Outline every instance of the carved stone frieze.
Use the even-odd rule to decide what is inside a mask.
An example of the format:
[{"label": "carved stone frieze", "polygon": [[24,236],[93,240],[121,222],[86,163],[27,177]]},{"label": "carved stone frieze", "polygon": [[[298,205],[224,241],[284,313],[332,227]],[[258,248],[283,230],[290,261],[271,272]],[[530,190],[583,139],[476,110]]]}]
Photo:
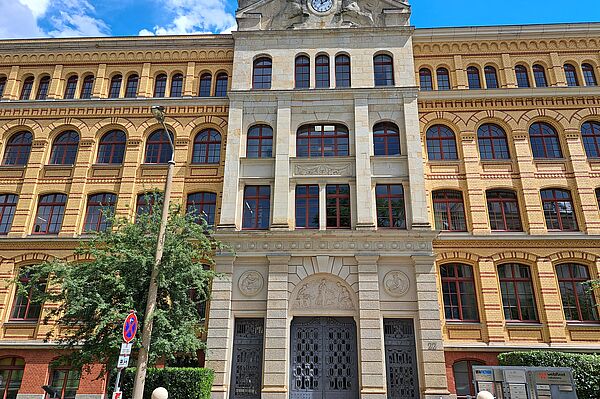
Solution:
[{"label": "carved stone frieze", "polygon": [[242,274],[239,279],[238,284],[239,289],[242,294],[249,297],[255,296],[261,292],[264,285],[264,281],[263,276],[258,272],[253,270],[251,271],[247,271]]},{"label": "carved stone frieze", "polygon": [[348,288],[341,282],[323,277],[319,279],[313,279],[300,285],[292,302],[292,308],[297,309],[313,309],[318,312],[320,310],[353,310],[355,309],[351,294]]},{"label": "carved stone frieze", "polygon": [[315,164],[296,164],[294,168],[294,175],[299,176],[352,176],[353,172],[352,164],[348,163],[341,165]]}]

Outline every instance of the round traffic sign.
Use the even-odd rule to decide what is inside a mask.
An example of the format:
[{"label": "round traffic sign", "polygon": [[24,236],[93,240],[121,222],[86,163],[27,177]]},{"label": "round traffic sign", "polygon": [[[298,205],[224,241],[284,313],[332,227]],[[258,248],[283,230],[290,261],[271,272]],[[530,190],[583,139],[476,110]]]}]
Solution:
[{"label": "round traffic sign", "polygon": [[136,314],[132,311],[127,317],[123,325],[123,339],[126,343],[130,343],[134,339],[137,332],[138,324],[138,320]]}]

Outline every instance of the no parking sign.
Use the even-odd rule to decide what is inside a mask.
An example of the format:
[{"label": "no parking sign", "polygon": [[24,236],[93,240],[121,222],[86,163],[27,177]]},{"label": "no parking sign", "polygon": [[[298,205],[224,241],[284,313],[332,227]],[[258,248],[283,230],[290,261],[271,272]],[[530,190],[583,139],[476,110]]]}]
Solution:
[{"label": "no parking sign", "polygon": [[135,313],[131,312],[127,317],[123,325],[123,339],[126,343],[130,343],[134,339],[137,332],[138,324],[138,319]]}]

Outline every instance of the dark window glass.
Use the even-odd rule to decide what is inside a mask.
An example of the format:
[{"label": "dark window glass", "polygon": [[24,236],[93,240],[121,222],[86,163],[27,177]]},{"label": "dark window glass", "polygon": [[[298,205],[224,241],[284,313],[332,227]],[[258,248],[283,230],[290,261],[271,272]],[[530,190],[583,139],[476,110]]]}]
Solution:
[{"label": "dark window glass", "polygon": [[246,186],[244,192],[243,218],[242,229],[259,230],[265,230],[269,228],[270,220],[270,186]]},{"label": "dark window glass", "polygon": [[120,97],[120,93],[122,81],[122,75],[116,75],[111,79],[111,83],[109,93],[109,98],[118,98]]},{"label": "dark window glass", "polygon": [[320,55],[316,57],[315,66],[315,80],[316,88],[330,88],[330,72],[329,57],[326,55]]},{"label": "dark window glass", "polygon": [[548,86],[544,67],[540,65],[534,65],[532,69],[533,69],[533,71],[536,87],[546,87]]},{"label": "dark window glass", "polygon": [[585,82],[586,86],[597,86],[597,80],[595,75],[594,68],[592,65],[585,63],[586,64],[582,64],[582,69]]},{"label": "dark window glass", "polygon": [[434,216],[436,229],[446,231],[455,231],[459,232],[463,231],[467,231],[466,220],[462,193],[460,191],[448,190],[442,190],[438,191],[434,191],[433,196]]},{"label": "dark window glass", "polygon": [[85,219],[84,231],[97,231],[95,232],[105,231],[109,226],[109,220],[106,218],[112,216],[116,205],[117,197],[115,194],[109,193],[99,193],[101,194],[90,195],[88,198],[86,220]]},{"label": "dark window glass", "polygon": [[55,165],[71,165],[75,164],[79,141],[79,136],[77,132],[73,131],[67,131],[60,134],[54,141],[50,157],[50,164]]},{"label": "dark window glass", "polygon": [[272,67],[272,63],[271,59],[266,57],[262,57],[255,60],[253,64],[253,89],[271,89]]},{"label": "dark window glass", "polygon": [[376,200],[377,222],[378,228],[406,229],[406,225],[405,204],[403,186],[399,184],[389,184],[385,185],[376,185]]},{"label": "dark window glass", "polygon": [[215,223],[217,195],[215,193],[205,192],[199,192],[197,193],[189,194],[187,198],[187,204],[186,208],[188,213],[200,218],[204,219],[209,226],[214,226]]},{"label": "dark window glass", "polygon": [[336,55],[335,61],[336,88],[346,88],[351,87],[351,60],[349,56],[344,54]]},{"label": "dark window glass", "polygon": [[508,147],[508,143],[506,134],[502,128],[494,124],[484,124],[478,128],[478,138],[479,150],[481,159],[488,160],[505,160],[510,158]]},{"label": "dark window glass", "polygon": [[194,141],[192,163],[197,164],[217,164],[220,162],[221,142],[221,134],[213,129],[206,129],[197,134]]},{"label": "dark window glass", "polygon": [[183,83],[184,79],[182,74],[177,74],[172,77],[171,84],[170,97],[182,97],[183,93]]},{"label": "dark window glass", "polygon": [[15,213],[18,200],[18,196],[14,194],[0,194],[0,235],[6,235],[10,231]]},{"label": "dark window glass", "polygon": [[489,217],[491,229],[493,231],[522,231],[520,216],[517,197],[515,193],[511,191],[491,190],[486,193]]},{"label": "dark window glass", "polygon": [[327,229],[347,229],[351,228],[350,190],[349,185],[326,185],[326,211]]},{"label": "dark window glass", "polygon": [[160,74],[155,78],[154,95],[155,98],[161,98],[165,97],[166,93],[167,79],[167,75],[165,74]]},{"label": "dark window glass", "polygon": [[592,122],[587,122],[583,124],[581,129],[582,133],[582,137],[586,153],[588,158],[600,158],[600,123],[594,121]]},{"label": "dark window glass", "polygon": [[136,205],[136,214],[139,215],[145,214],[152,215],[154,212],[155,203],[158,206],[162,206],[163,200],[163,192],[146,192],[138,195]]},{"label": "dark window glass", "polygon": [[565,74],[567,85],[571,87],[579,86],[579,83],[575,67],[573,65],[569,64],[565,64],[564,67]]},{"label": "dark window glass", "polygon": [[216,78],[216,82],[215,95],[217,97],[225,97],[227,96],[228,84],[228,75],[225,73],[219,73]]},{"label": "dark window glass", "polygon": [[296,205],[295,209],[296,219],[296,228],[309,229],[319,229],[319,185],[298,185],[296,188]]},{"label": "dark window glass", "polygon": [[37,214],[33,231],[33,234],[58,234],[62,224],[66,204],[67,196],[63,194],[48,194],[40,197],[38,207]]},{"label": "dark window glass", "polygon": [[528,266],[519,264],[506,264],[498,266],[498,271],[505,319],[511,321],[523,321],[536,322],[538,319],[530,268]]},{"label": "dark window glass", "polygon": [[456,321],[476,322],[479,321],[474,276],[472,267],[468,265],[455,263],[441,265],[440,270],[443,296],[445,320]]},{"label": "dark window glass", "polygon": [[33,87],[34,79],[33,77],[29,77],[24,80],[21,93],[20,100],[28,100],[30,99]]},{"label": "dark window glass", "polygon": [[3,384],[0,385],[0,398],[5,399],[16,399],[20,389],[24,371],[25,363],[23,359],[15,357],[0,358],[0,375],[2,378]]},{"label": "dark window glass", "polygon": [[438,90],[444,91],[449,90],[451,89],[449,71],[445,68],[438,68],[436,72],[437,76]]},{"label": "dark window glass", "polygon": [[573,202],[570,192],[566,190],[556,189],[541,190],[541,195],[546,224],[548,230],[573,231],[577,231],[578,227],[575,214]]},{"label": "dark window glass", "polygon": [[38,90],[36,97],[37,100],[46,100],[47,98],[48,93],[50,84],[50,80],[51,80],[49,76],[44,76],[46,77],[41,78],[39,83]]},{"label": "dark window glass", "polygon": [[127,82],[125,94],[125,98],[133,98],[137,97],[138,86],[139,80],[139,76],[135,74],[128,77]]},{"label": "dark window glass", "polygon": [[27,287],[27,292],[17,289],[15,295],[10,318],[11,320],[30,321],[37,321],[41,313],[42,304],[36,300],[36,293],[45,291],[46,286],[45,282],[38,283],[36,287],[32,284],[27,286],[30,282],[30,274],[26,271],[19,276],[19,282]]},{"label": "dark window glass", "polygon": [[2,98],[4,90],[5,90],[6,82],[7,81],[6,77],[0,77],[0,99]]},{"label": "dark window glass", "polygon": [[80,96],[81,99],[90,99],[92,95],[95,79],[93,75],[87,75],[84,79],[82,84]]},{"label": "dark window glass", "polygon": [[468,397],[474,398],[477,394],[473,383],[474,379],[472,366],[483,365],[485,364],[483,362],[471,360],[466,360],[454,363],[453,368],[453,372],[457,397],[457,399],[464,399]]},{"label": "dark window glass", "polygon": [[257,125],[250,128],[248,132],[247,143],[247,158],[273,158],[273,131],[271,127],[266,125]]},{"label": "dark window glass", "polygon": [[468,79],[469,89],[481,89],[481,82],[479,70],[477,67],[472,66],[467,68],[467,75]]},{"label": "dark window glass", "polygon": [[429,91],[433,90],[433,83],[432,74],[430,70],[426,68],[422,68],[419,72],[420,84],[420,90],[425,91]]},{"label": "dark window glass", "polygon": [[124,132],[117,130],[113,130],[103,135],[99,144],[97,164],[123,164],[126,142],[126,136]]},{"label": "dark window glass", "polygon": [[4,154],[3,165],[16,165],[20,166],[27,165],[30,154],[33,138],[33,136],[30,132],[24,131],[15,134],[8,140]]},{"label": "dark window glass", "polygon": [[78,80],[78,76],[75,75],[68,78],[66,85],[64,97],[66,99],[74,99],[77,87]]},{"label": "dark window glass", "polygon": [[49,385],[54,388],[59,392],[59,397],[63,399],[75,399],[76,397],[80,382],[81,372],[77,370],[62,368],[51,370],[51,376]]},{"label": "dark window glass", "polygon": [[559,285],[565,317],[569,321],[595,322],[599,321],[596,300],[589,284],[590,278],[587,266],[569,263],[556,266]]},{"label": "dark window glass", "polygon": [[395,86],[394,75],[393,60],[391,56],[383,54],[374,56],[374,78],[375,86]]},{"label": "dark window glass", "polygon": [[429,160],[457,160],[458,158],[457,148],[454,134],[451,129],[443,125],[435,125],[427,130],[426,137],[428,156]]},{"label": "dark window glass", "polygon": [[537,159],[550,158],[563,158],[558,135],[555,129],[551,126],[545,123],[539,123],[539,122],[531,125],[529,132],[533,155],[533,157]]},{"label": "dark window glass", "polygon": [[[163,129],[156,131],[149,136],[146,145],[146,150],[145,163],[150,164],[163,164],[168,163],[171,159],[173,150],[169,138]],[[170,131],[171,140],[173,140],[173,135]]]},{"label": "dark window glass", "polygon": [[306,56],[302,55],[295,58],[295,88],[300,89],[305,89],[310,87],[310,59]]},{"label": "dark window glass", "polygon": [[498,82],[497,73],[495,68],[491,66],[487,66],[484,68],[484,72],[486,81],[486,85],[487,89],[496,89],[499,87]]},{"label": "dark window glass", "polygon": [[517,86],[520,88],[529,88],[530,86],[528,71],[526,67],[522,65],[518,65],[516,66],[515,67],[515,73],[517,82]]},{"label": "dark window glass", "polygon": [[200,81],[199,97],[209,97],[211,96],[212,76],[210,73],[206,73],[201,76]]},{"label": "dark window glass", "polygon": [[400,155],[400,142],[399,129],[395,124],[388,122],[379,123],[374,126],[373,138],[374,144],[374,155],[379,156],[393,156]]},{"label": "dark window glass", "polygon": [[297,157],[322,157],[345,156],[349,156],[349,133],[346,127],[341,125],[306,125],[299,128],[297,135]]}]

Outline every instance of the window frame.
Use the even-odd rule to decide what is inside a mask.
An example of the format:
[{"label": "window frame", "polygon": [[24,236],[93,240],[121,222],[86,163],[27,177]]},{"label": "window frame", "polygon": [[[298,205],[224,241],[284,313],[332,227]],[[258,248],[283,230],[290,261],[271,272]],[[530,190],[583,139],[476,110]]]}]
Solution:
[{"label": "window frame", "polygon": [[[568,190],[557,188],[548,188],[540,190],[540,195],[546,226],[548,231],[579,231],[577,218],[574,201],[570,191]],[[563,217],[560,211],[561,209],[560,202],[569,203],[571,208],[573,228],[567,229],[564,228],[565,222],[563,221]],[[549,221],[549,217],[554,216],[547,213],[553,211],[555,218],[551,224],[558,224],[559,228],[558,229],[550,228],[548,221]],[[552,192],[552,198],[546,199],[544,198],[544,194],[549,192]],[[568,196],[565,198],[557,197],[557,193],[562,193]],[[546,204],[552,204],[554,209],[546,209]]]},{"label": "window frame", "polygon": [[490,161],[505,161],[511,159],[508,138],[506,133],[503,128],[498,125],[491,123],[485,123],[478,127],[477,131],[478,147],[481,160]]},{"label": "window frame", "polygon": [[[473,266],[465,263],[454,262],[452,263],[445,263],[440,265],[440,276],[444,313],[444,317],[446,321],[455,322],[478,323],[480,319],[477,294],[477,286],[475,280],[475,272]],[[473,298],[473,304],[463,304],[464,295],[471,295]],[[456,296],[456,305],[453,300],[449,305],[446,301],[447,296]],[[475,314],[477,317],[473,319],[465,317],[464,313],[469,313],[469,307],[471,313]],[[453,309],[458,310],[458,318],[448,317],[448,309],[451,317],[455,313]],[[470,273],[470,277],[460,277],[461,273],[464,276],[467,269]],[[470,294],[467,289],[462,289],[468,285],[472,288]],[[444,269],[448,269],[451,268],[452,273],[448,272],[444,273]],[[447,290],[450,286],[454,286],[454,291]],[[459,273],[460,268],[463,272]]]},{"label": "window frame", "polygon": [[[529,128],[529,139],[533,157],[535,159],[564,159],[560,138],[556,129],[550,124],[543,122],[533,122]],[[539,153],[539,149],[543,149],[543,154]],[[552,152],[552,156],[548,155]],[[549,151],[550,148],[553,151]],[[547,134],[549,132],[552,134]]]},{"label": "window frame", "polygon": [[481,75],[479,68],[475,66],[470,66],[466,68],[467,75],[467,79],[469,90],[481,90],[482,88]]},{"label": "window frame", "polygon": [[[11,390],[11,386],[13,386],[14,376],[15,374],[21,376],[17,378],[19,382],[18,386],[16,390],[16,394],[18,395],[23,381],[24,371],[26,363],[24,358],[16,356],[5,356],[0,359],[0,361],[7,359],[11,359],[11,365],[0,364],[0,376],[3,372],[8,371],[8,375],[3,384],[3,390],[0,389],[0,399],[6,399],[10,392],[14,392],[15,390],[13,387]],[[23,364],[16,364],[21,363]]]},{"label": "window frame", "polygon": [[117,201],[117,195],[109,192],[102,192],[100,193],[90,194],[87,199],[86,206],[86,213],[83,230],[84,233],[91,232],[101,232],[110,228],[110,222],[106,220],[105,210],[111,207],[111,212],[114,214]]},{"label": "window frame", "polygon": [[514,67],[515,75],[518,89],[519,88],[530,88],[531,86],[527,67],[519,64]]},{"label": "window frame", "polygon": [[496,68],[493,66],[489,65],[484,67],[484,74],[486,85],[486,89],[498,89],[499,87],[499,82]]},{"label": "window frame", "polygon": [[216,165],[220,163],[221,158],[222,136],[220,132],[213,128],[208,128],[202,130],[195,135],[193,144],[192,157],[192,165]]},{"label": "window frame", "polygon": [[433,91],[433,78],[431,70],[428,68],[424,67],[419,70],[419,87],[421,91]]},{"label": "window frame", "polygon": [[383,53],[384,54],[377,54],[373,57],[374,79],[374,87],[391,87],[395,86],[395,76],[394,59],[391,55]]},{"label": "window frame", "polygon": [[123,76],[120,74],[115,74],[111,79],[108,96],[109,99],[113,99],[120,98],[123,79]]},{"label": "window frame", "polygon": [[[123,165],[126,148],[127,140],[126,133],[118,129],[113,129],[103,134],[99,141],[96,163],[104,165]],[[123,137],[120,141],[119,137]]]},{"label": "window frame", "polygon": [[[244,188],[244,194],[243,199],[244,203],[242,213],[242,230],[269,230],[271,221],[271,186],[267,185],[246,185]],[[266,219],[266,225],[261,226],[260,221]],[[249,194],[250,190],[255,190],[257,194]],[[250,216],[247,217],[246,211],[250,211]],[[250,203],[251,201],[254,206],[254,208]],[[265,207],[265,203],[268,205]]]},{"label": "window frame", "polygon": [[535,84],[537,88],[543,88],[548,87],[548,81],[546,75],[546,68],[543,66],[539,64],[535,64],[532,68]]},{"label": "window frame", "polygon": [[294,63],[294,85],[295,89],[309,89],[311,85],[311,65],[310,58],[303,54],[296,56]]},{"label": "window frame", "polygon": [[22,100],[30,100],[33,89],[35,79],[33,76],[29,76],[23,80],[22,88],[19,99]]},{"label": "window frame", "polygon": [[[558,264],[555,267],[563,311],[567,323],[600,323],[597,299],[594,291],[587,291],[584,286],[581,294],[578,289],[578,284],[581,286],[591,280],[589,266],[582,264],[570,262]],[[575,301],[574,309],[577,314],[577,318],[567,317],[567,308],[564,303],[567,302],[566,293],[570,293],[573,297]],[[584,318],[581,304],[585,295],[587,295],[591,311],[593,318]],[[585,277],[575,277],[574,267],[578,267],[585,271]],[[558,269],[565,266],[568,273],[568,277],[564,277],[564,273],[560,273]],[[570,291],[564,290],[561,284],[570,285]],[[572,317],[572,310],[569,310],[569,313]]]},{"label": "window frame", "polygon": [[51,77],[46,75],[42,77],[39,81],[36,96],[36,100],[47,100],[47,98],[51,82]]},{"label": "window frame", "polygon": [[272,85],[272,76],[273,62],[271,58],[266,56],[256,58],[253,62],[252,79],[252,89],[257,90],[267,90],[271,89]]},{"label": "window frame", "polygon": [[590,87],[594,87],[598,86],[598,83],[593,65],[588,63],[584,63],[581,65],[584,81],[586,86]]},{"label": "window frame", "polygon": [[212,93],[212,75],[210,72],[206,72],[201,74],[200,79],[199,89],[198,96],[203,98],[208,97],[210,97]]},{"label": "window frame", "polygon": [[154,88],[153,97],[156,98],[163,98],[166,96],[166,92],[168,77],[166,74],[162,73],[156,76],[154,80]]},{"label": "window frame", "polygon": [[[432,197],[434,212],[434,220],[436,229],[446,232],[467,232],[468,228],[467,215],[465,211],[464,196],[461,190],[447,189],[443,189],[441,190],[436,190],[432,192]],[[455,226],[454,220],[457,216],[452,212],[462,212],[462,216],[458,215],[459,220],[462,220],[464,224],[464,228],[461,226]],[[447,229],[441,228],[444,220],[442,217],[445,213],[447,223],[449,228]],[[436,205],[439,205],[444,204],[444,209],[440,210],[436,209]],[[448,195],[451,194],[459,194],[459,198],[453,198]],[[453,209],[453,205],[460,205],[457,209]]]},{"label": "window frame", "polygon": [[582,123],[581,129],[582,139],[587,158],[594,159],[600,159],[600,122],[599,122],[593,120]]},{"label": "window frame", "polygon": [[[39,196],[38,201],[32,234],[33,235],[56,235],[60,233],[65,214],[67,199],[67,195],[62,193],[47,193]],[[44,225],[44,224],[37,224],[38,219],[46,220],[45,221],[45,230],[37,230],[36,227]],[[48,217],[42,218],[40,212],[42,208],[48,208]],[[43,202],[44,199],[53,197],[53,200],[47,202]],[[57,213],[58,217],[55,222],[51,221]]]},{"label": "window frame", "polygon": [[[216,222],[217,208],[217,194],[212,192],[202,191],[196,192],[188,193],[186,200],[186,214],[193,214],[200,218],[204,219],[209,227],[214,227]],[[212,207],[207,213],[205,207]],[[203,213],[206,217],[202,217]]]},{"label": "window frame", "polygon": [[19,198],[18,194],[8,193],[2,193],[0,196],[0,235],[6,235],[10,232],[14,218],[15,213]]},{"label": "window frame", "polygon": [[[325,189],[326,197],[326,230],[347,230],[352,228],[352,209],[350,188],[349,184],[328,184]],[[347,210],[348,214],[347,217],[342,216],[343,210]],[[335,223],[330,224],[331,219],[335,217]],[[347,200],[347,205],[342,205],[343,200]],[[330,188],[335,188],[335,192],[330,192]],[[347,224],[343,223],[342,219],[347,219]],[[347,189],[347,193],[342,192],[342,189]],[[334,210],[334,213],[329,211]],[[329,214],[335,214],[332,216]]]},{"label": "window frame", "polygon": [[143,192],[138,194],[136,200],[136,217],[137,217],[145,213],[149,215],[153,215],[154,211],[154,206],[158,201],[159,205],[164,199],[164,192],[151,191],[149,192]]},{"label": "window frame", "polygon": [[[43,303],[36,303],[32,298],[36,290],[46,289],[46,283],[42,282],[39,287],[30,286],[27,293],[20,292],[19,287],[15,287],[15,293],[10,312],[9,321],[26,322],[35,322],[39,321],[43,308]],[[20,284],[29,284],[30,279],[26,271],[20,270],[19,280]],[[23,317],[16,317],[22,313],[23,313]],[[22,308],[25,311],[21,312]]]},{"label": "window frame", "polygon": [[[379,122],[373,126],[373,134],[374,156],[401,156],[401,145],[400,132],[398,126],[391,122]],[[382,147],[378,147],[378,141],[383,143]]]},{"label": "window frame", "polygon": [[[522,232],[523,229],[517,193],[511,190],[497,189],[486,190],[486,199],[488,214],[488,218],[491,231],[508,232]],[[499,204],[503,228],[494,228],[495,223],[492,220],[492,204]],[[513,204],[516,209],[515,215],[512,217],[508,217],[507,206],[509,204]],[[509,220],[518,222],[518,224],[510,225]],[[493,219],[498,222],[498,216]],[[498,195],[495,197],[491,197],[491,195]],[[513,196],[510,199],[509,196]]]},{"label": "window frame", "polygon": [[577,75],[577,71],[576,67],[572,64],[568,63],[563,64],[563,68],[565,75],[566,82],[568,87],[578,87],[580,86],[579,79]]},{"label": "window frame", "polygon": [[[295,190],[295,228],[305,230],[318,230],[320,227],[320,187],[316,184],[297,184]],[[313,208],[311,201],[316,200],[316,208]],[[313,220],[316,216],[316,224],[311,223],[311,216]],[[302,214],[298,214],[300,209],[304,210]],[[304,189],[304,193],[300,193],[301,189]],[[303,223],[299,223],[299,221],[303,221]],[[316,188],[316,193],[313,192]]]},{"label": "window frame", "polygon": [[[168,164],[173,155],[173,148],[171,147],[171,143],[165,133],[164,129],[158,129],[152,133],[147,137],[145,147],[144,164],[150,164],[161,165]],[[174,135],[169,129],[168,133],[171,137],[174,144]],[[152,156],[149,151],[151,146],[157,146],[157,149],[152,148]],[[156,135],[159,139],[153,139]],[[162,155],[167,154],[169,155]]]},{"label": "window frame", "polygon": [[338,54],[335,58],[335,70],[336,88],[350,88],[352,84],[352,80],[351,57],[347,54]]},{"label": "window frame", "polygon": [[[55,368],[51,368],[49,373],[48,380],[48,385],[55,389],[60,391],[59,397],[63,399],[75,399],[81,383],[81,371],[68,367],[57,367]],[[77,387],[69,386],[67,385],[71,379],[71,373],[75,373],[78,377],[77,382]],[[64,373],[59,390],[55,380],[55,373]],[[74,394],[67,396],[67,392],[71,391],[75,388]]]},{"label": "window frame", "polygon": [[77,91],[77,87],[79,79],[78,75],[73,75],[68,78],[66,82],[64,95],[64,99],[75,99],[75,96]]},{"label": "window frame", "polygon": [[[455,392],[457,396],[457,399],[465,399],[469,397],[475,397],[477,393],[475,392],[475,388],[472,383],[474,379],[473,374],[473,366],[485,365],[485,362],[477,359],[459,359],[453,363],[452,368],[452,374],[455,381]],[[458,388],[456,384],[456,371],[455,367],[462,363],[466,363],[467,371],[467,377],[469,384],[469,394],[463,395],[458,393]]]},{"label": "window frame", "polygon": [[170,91],[169,92],[169,97],[174,98],[179,98],[183,97],[184,82],[184,78],[183,74],[179,73],[178,73],[174,75],[173,75],[171,79]]},{"label": "window frame", "polygon": [[[502,303],[504,317],[507,323],[539,323],[539,311],[537,307],[537,299],[535,293],[535,288],[533,280],[533,274],[531,270],[531,266],[517,263],[503,263],[497,267]],[[530,289],[532,306],[535,318],[532,319],[523,317],[523,308],[521,304],[525,295],[520,288],[519,283],[528,284]],[[507,307],[509,310],[510,315],[510,309],[514,308],[511,303],[506,304],[503,286],[508,290],[509,289],[507,284],[512,284],[512,293],[516,301],[517,318],[507,317]],[[524,268],[528,270],[529,277],[515,277],[515,267]],[[510,267],[510,277],[500,277],[500,267]]]},{"label": "window frame", "polygon": [[0,100],[3,97],[7,81],[7,77],[3,76],[1,76],[0,79]]},{"label": "window frame", "polygon": [[[379,229],[398,230],[407,230],[406,205],[404,192],[404,188],[402,184],[376,184],[375,189],[377,228]],[[387,218],[386,226],[379,223]],[[399,194],[394,192],[399,188]],[[388,214],[386,216],[384,211]]]},{"label": "window frame", "polygon": [[[252,159],[262,159],[273,158],[274,136],[271,126],[264,124],[258,124],[250,127],[247,134],[246,157]],[[253,149],[256,148],[256,151]]]},{"label": "window frame", "polygon": [[[80,134],[74,130],[66,130],[55,137],[52,144],[49,164],[53,165],[74,166],[77,160],[78,150],[80,140]],[[64,137],[68,137],[70,141],[61,141]]]},{"label": "window frame", "polygon": [[[345,157],[350,156],[350,133],[346,126],[339,124],[307,124],[299,127],[296,136],[296,157],[301,158],[317,158],[340,157]],[[327,141],[333,140],[330,145],[332,147],[333,155],[325,155],[332,151],[326,151]],[[334,127],[332,136],[324,133],[331,131],[325,128]],[[312,150],[318,147],[321,152],[313,155]],[[320,127],[320,132],[315,128]]]},{"label": "window frame", "polygon": [[127,98],[137,98],[138,95],[139,83],[140,78],[139,75],[134,73],[134,74],[129,75],[127,79],[124,97]]},{"label": "window frame", "polygon": [[445,67],[440,67],[436,69],[437,90],[440,91],[448,91],[452,89],[449,70]]},{"label": "window frame", "polygon": [[315,59],[315,88],[320,89],[325,89],[331,87],[331,70],[330,59],[327,54],[318,54]]},{"label": "window frame", "polygon": [[[26,166],[30,156],[33,140],[33,134],[27,130],[17,132],[11,135],[8,140],[4,150],[4,155],[2,165],[7,166]],[[16,139],[20,139],[19,143]]]},{"label": "window frame", "polygon": [[218,98],[227,97],[228,91],[229,77],[227,73],[225,72],[221,72],[216,75],[215,82],[215,97],[220,97]]},{"label": "window frame", "polygon": [[80,99],[91,99],[93,93],[95,81],[95,79],[94,75],[89,74],[83,77],[80,93]]},{"label": "window frame", "polygon": [[[428,128],[426,132],[426,143],[428,158],[429,161],[455,161],[459,160],[458,146],[456,140],[456,136],[453,130],[445,125],[437,124]],[[445,145],[451,143],[452,145],[447,146],[449,150],[455,150],[450,152],[446,156]],[[444,134],[448,134],[449,132],[452,136],[444,136]],[[434,149],[440,149],[435,153]],[[435,154],[439,154],[439,157]]]}]

